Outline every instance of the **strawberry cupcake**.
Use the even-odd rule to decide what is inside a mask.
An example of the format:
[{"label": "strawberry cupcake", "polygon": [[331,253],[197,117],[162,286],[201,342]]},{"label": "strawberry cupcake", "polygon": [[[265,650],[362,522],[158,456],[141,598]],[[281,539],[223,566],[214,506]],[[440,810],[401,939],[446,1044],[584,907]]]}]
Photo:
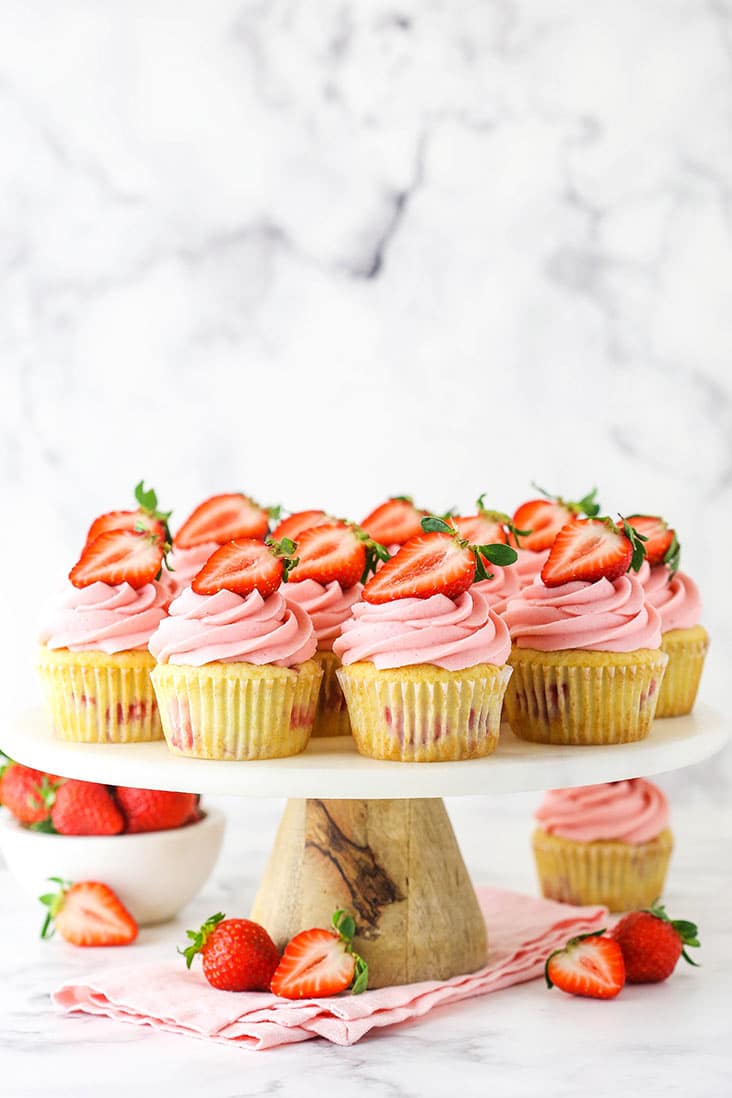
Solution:
[{"label": "strawberry cupcake", "polygon": [[560,530],[539,578],[510,601],[503,617],[510,630],[513,643],[510,661],[514,671],[506,696],[506,714],[517,737],[535,742],[584,745],[629,742],[645,738],[649,733],[668,656],[661,649],[661,621],[657,610],[646,600],[641,582],[629,569],[640,567],[644,554],[643,545],[626,522],[621,530],[609,519],[575,519]]},{"label": "strawberry cupcake", "polygon": [[169,558],[171,595],[174,597],[188,587],[210,557],[222,545],[237,538],[263,540],[269,532],[269,512],[242,493],[226,493],[210,497],[195,508],[177,532],[172,543],[172,551]]},{"label": "strawberry cupcake", "polygon": [[529,500],[518,507],[513,516],[513,536],[508,540],[517,547],[516,573],[523,588],[539,577],[548,557],[552,545],[560,529],[579,516],[596,517],[601,507],[595,500],[596,488],[578,501],[568,501],[540,490],[544,498]]},{"label": "strawberry cupcake", "polygon": [[313,726],[322,671],[313,658],[317,642],[310,617],[299,606],[287,603],[279,589],[290,563],[277,548],[254,539],[234,540],[216,550],[193,581],[170,605],[169,613],[150,638],[149,649],[157,661],[152,677],[167,745],[173,753],[205,759],[244,760],[295,755],[305,749]]},{"label": "strawberry cupcake", "polygon": [[650,907],[662,893],[673,844],[669,823],[669,809],[666,797],[659,787],[642,777],[600,785],[556,790],[547,793],[535,816],[537,824],[532,843],[542,893],[547,898],[578,905],[604,905],[614,912]]},{"label": "strawberry cupcake", "polygon": [[157,579],[161,574],[165,546],[159,532],[105,526],[100,533],[95,532],[69,576],[71,583],[68,592],[43,629],[38,664],[49,714],[56,736],[69,741],[103,743],[139,742],[162,739],[162,731],[150,674],[155,662],[147,648],[149,639],[165,615],[169,594]]},{"label": "strawberry cupcake", "polygon": [[[357,748],[363,754],[374,758],[414,762],[449,761],[489,755],[497,746],[503,697],[511,672],[506,663],[510,650],[510,636],[504,623],[473,585],[475,574],[484,571],[482,560],[490,557],[492,546],[472,547],[441,519],[424,519],[425,534],[408,541],[365,585],[362,601],[356,603],[332,649],[344,664],[338,675],[345,695]],[[508,546],[499,546],[507,555],[513,552]]]},{"label": "strawberry cupcake", "polygon": [[661,648],[669,657],[656,708],[656,717],[669,717],[689,714],[694,705],[709,643],[709,635],[700,622],[702,607],[697,585],[687,574],[678,570],[680,547],[675,533],[660,517],[635,515],[628,518],[632,526],[645,537],[646,559],[638,573],[647,601],[655,607],[661,618]]},{"label": "strawberry cupcake", "polygon": [[323,675],[313,733],[314,738],[350,735],[351,731],[347,707],[337,676],[342,662],[332,649],[343,624],[351,615],[351,608],[360,599],[363,586],[362,582],[375,567],[380,555],[388,558],[388,553],[365,535],[359,528],[340,521],[332,521],[301,532],[297,541],[297,562],[281,591],[288,603],[297,605],[307,612],[313,624],[317,643],[314,659],[322,669]]}]

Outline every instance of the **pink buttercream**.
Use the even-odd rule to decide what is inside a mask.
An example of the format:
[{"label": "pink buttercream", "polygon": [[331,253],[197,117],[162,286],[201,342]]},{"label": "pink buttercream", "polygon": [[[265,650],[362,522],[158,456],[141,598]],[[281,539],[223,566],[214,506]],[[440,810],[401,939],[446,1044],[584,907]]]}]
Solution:
[{"label": "pink buttercream", "polygon": [[214,662],[245,662],[258,665],[269,664],[286,667],[300,664],[312,657],[316,649],[316,639],[312,624],[306,612],[296,605],[288,605],[278,591],[265,599],[256,590],[243,597],[225,589],[211,596],[199,595],[188,588],[170,604],[168,617],[162,621],[150,640],[149,649],[159,662],[196,666]]},{"label": "pink buttercream", "polygon": [[605,840],[639,844],[654,840],[669,824],[669,810],[667,798],[660,788],[642,777],[605,784],[549,791],[534,816],[543,830],[559,837],[585,842]]},{"label": "pink buttercream", "polygon": [[300,582],[290,582],[282,586],[281,593],[289,604],[295,603],[307,612],[312,621],[319,650],[331,650],[335,639],[339,635],[343,622],[350,617],[351,606],[361,597],[362,585],[358,583],[344,590],[336,580],[324,585],[315,580],[307,579]]},{"label": "pink buttercream", "polygon": [[510,601],[503,617],[510,630],[513,641],[518,647],[549,651],[569,649],[593,651],[627,652],[643,648],[658,649],[661,641],[661,619],[655,608],[645,601],[643,587],[635,574],[626,574],[611,582],[604,578],[595,582],[573,581],[554,587],[547,587],[540,578]]},{"label": "pink buttercream", "polygon": [[503,620],[491,609],[485,596],[473,588],[454,600],[444,595],[435,595],[425,599],[405,598],[377,605],[362,601],[352,607],[352,617],[343,624],[341,636],[333,643],[333,650],[345,665],[364,660],[372,662],[379,669],[401,667],[419,664],[430,664],[449,670],[457,670],[483,663],[504,665],[510,653],[510,637]]},{"label": "pink buttercream", "polygon": [[102,651],[108,654],[146,648],[151,635],[164,617],[169,595],[161,584],[152,581],[137,590],[127,583],[116,585],[96,582],[83,588],[69,587],[61,606],[52,616],[48,626],[42,630],[40,641],[52,649],[67,648],[73,651]]},{"label": "pink buttercream", "polygon": [[527,549],[517,549],[517,560],[513,566],[517,571],[522,588],[529,585],[538,577],[549,555],[550,550],[535,551]]},{"label": "pink buttercream", "polygon": [[477,591],[485,596],[490,606],[496,613],[501,614],[506,608],[509,600],[517,595],[522,587],[521,579],[515,564],[504,567],[488,563],[487,569],[491,575],[490,579],[477,581],[473,587],[473,591]]},{"label": "pink buttercream", "polygon": [[673,575],[666,565],[661,564],[651,568],[647,562],[643,562],[638,577],[644,589],[646,600],[653,605],[660,614],[662,633],[670,630],[691,628],[699,624],[701,617],[701,600],[697,584],[686,574],[679,571]]},{"label": "pink buttercream", "polygon": [[187,588],[209,558],[221,546],[215,542],[206,542],[206,543],[187,549],[173,547],[168,557],[170,568],[167,581],[173,592],[173,598]]}]

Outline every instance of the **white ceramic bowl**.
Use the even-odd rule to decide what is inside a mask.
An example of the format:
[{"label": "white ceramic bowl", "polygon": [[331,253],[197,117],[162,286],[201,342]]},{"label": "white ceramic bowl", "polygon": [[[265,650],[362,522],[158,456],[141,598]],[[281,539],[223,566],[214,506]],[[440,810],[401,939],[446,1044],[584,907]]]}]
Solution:
[{"label": "white ceramic bowl", "polygon": [[29,896],[36,898],[54,888],[48,884],[48,877],[59,877],[71,881],[98,880],[112,888],[140,925],[151,925],[169,920],[200,891],[213,869],[221,849],[226,819],[220,811],[207,809],[203,820],[177,829],[110,836],[65,836],[32,831],[22,826],[6,811],[0,812],[0,847],[10,872]]}]

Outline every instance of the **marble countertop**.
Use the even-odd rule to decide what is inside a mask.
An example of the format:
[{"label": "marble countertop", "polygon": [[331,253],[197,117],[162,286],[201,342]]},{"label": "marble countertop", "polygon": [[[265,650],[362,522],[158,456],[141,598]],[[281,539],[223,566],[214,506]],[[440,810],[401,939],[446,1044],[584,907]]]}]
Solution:
[{"label": "marble countertop", "polygon": [[[289,1092],[296,1077],[300,1098],[324,1094],[385,1096],[443,1095],[456,1086],[465,1094],[490,1092],[513,1097],[657,1093],[717,1097],[730,1089],[732,1066],[729,1032],[732,947],[728,926],[732,887],[729,871],[732,822],[728,810],[706,804],[701,793],[675,806],[674,822],[677,844],[665,898],[671,913],[699,921],[703,946],[699,970],[682,965],[667,984],[626,990],[614,1003],[584,1001],[546,990],[539,980],[438,1011],[421,1022],[366,1038],[352,1048],[339,1048],[318,1040],[264,1053],[213,1045],[94,1018],[59,1016],[51,1007],[48,992],[65,979],[89,971],[97,957],[56,940],[43,944],[36,937],[41,913],[23,897],[6,870],[0,870],[0,933],[3,943],[3,979],[0,983],[0,1089],[4,1098],[146,1095],[165,1089],[179,1097],[205,1093],[208,1098],[238,1098]],[[184,930],[215,910],[246,913],[269,848],[280,807],[278,801],[244,802],[217,799],[229,816],[229,829],[219,865],[203,894],[174,923],[141,932],[134,961],[164,959],[183,940]],[[468,798],[447,803],[473,879],[532,892],[536,888],[528,845],[530,811],[537,798],[524,795],[504,798]]]}]

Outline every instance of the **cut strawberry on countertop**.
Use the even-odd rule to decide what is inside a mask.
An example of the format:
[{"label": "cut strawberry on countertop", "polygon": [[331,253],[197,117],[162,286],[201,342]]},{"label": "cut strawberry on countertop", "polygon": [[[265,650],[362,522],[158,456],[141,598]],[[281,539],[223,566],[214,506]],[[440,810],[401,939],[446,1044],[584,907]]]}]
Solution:
[{"label": "cut strawberry on countertop", "polygon": [[551,547],[557,534],[561,528],[581,515],[593,518],[599,513],[600,506],[595,499],[597,489],[594,489],[579,501],[569,501],[557,496],[552,495],[535,485],[545,498],[530,500],[518,507],[513,516],[513,524],[519,530],[524,532],[520,539],[521,548],[539,552]]},{"label": "cut strawberry on countertop", "polygon": [[264,539],[269,530],[269,513],[243,493],[227,493],[211,497],[199,505],[190,515],[175,535],[174,542],[176,548],[187,549],[203,544],[214,542],[222,545],[234,539]]},{"label": "cut strawberry on countertop", "polygon": [[[295,583],[310,579],[325,585],[336,580],[344,589],[354,585],[363,578],[368,566],[374,566],[377,556],[374,551],[375,545],[362,530],[352,525],[338,520],[310,528],[302,533],[297,542],[298,563],[289,576],[289,582]],[[384,550],[383,557],[388,559],[388,553]]]},{"label": "cut strawberry on countertop", "polygon": [[221,990],[235,992],[269,990],[271,980],[280,960],[278,950],[266,930],[260,925],[250,920],[238,918],[227,919],[223,913],[218,913],[206,920],[198,931],[188,930],[187,935],[191,942],[185,949],[177,951],[186,958],[186,965],[189,970],[196,954],[201,953],[205,978],[211,986]]},{"label": "cut strawberry on countertop", "polygon": [[411,538],[421,534],[421,520],[429,513],[415,507],[411,498],[405,496],[391,498],[372,511],[360,524],[373,540],[384,545],[403,545]]},{"label": "cut strawberry on countertop", "polygon": [[117,585],[125,582],[137,590],[160,575],[164,558],[165,544],[157,534],[142,533],[124,529],[106,531],[85,546],[79,560],[69,572],[69,580],[76,588],[83,588],[95,582],[102,582],[112,585]]},{"label": "cut strawberry on countertop", "polygon": [[648,564],[652,566],[664,563],[674,572],[678,569],[680,551],[680,547],[675,530],[669,527],[661,517],[644,515],[632,515],[627,517],[628,522],[645,540],[646,557]]},{"label": "cut strawberry on countertop", "polygon": [[117,510],[104,513],[95,519],[88,531],[86,541],[87,545],[102,534],[110,530],[132,530],[157,534],[163,543],[170,543],[171,539],[168,524],[171,513],[159,511],[157,495],[154,489],[145,489],[143,480],[135,486],[134,495],[139,507],[134,510]]},{"label": "cut strawberry on countertop", "polygon": [[573,518],[557,535],[541,573],[541,578],[546,586],[551,587],[578,580],[593,582],[604,578],[611,581],[626,573],[631,566],[637,570],[644,557],[643,543],[625,521],[621,530],[610,518],[584,519]]},{"label": "cut strawberry on countertop", "polygon": [[306,510],[291,514],[280,522],[272,532],[272,538],[277,541],[286,538],[296,541],[305,530],[334,521],[323,510]]},{"label": "cut strawberry on countertop", "polygon": [[58,786],[51,798],[51,821],[54,831],[64,835],[116,835],[124,830],[125,822],[122,814],[111,793],[106,785],[78,780],[67,780]]},{"label": "cut strawberry on countertop", "polygon": [[253,539],[240,539],[231,541],[215,551],[192,581],[191,587],[196,594],[211,595],[225,589],[243,596],[257,589],[264,599],[276,591],[285,578],[294,562],[289,555],[295,548],[294,543],[286,539],[280,542],[265,542]]},{"label": "cut strawberry on countertop", "polygon": [[74,945],[85,947],[129,945],[137,936],[138,928],[135,920],[116,895],[105,883],[88,881],[70,884],[58,878],[49,878],[59,886],[59,891],[41,896],[40,900],[49,909],[41,933],[42,938],[51,937],[55,928],[63,939]]},{"label": "cut strawberry on countertop", "polygon": [[368,967],[359,955],[353,952],[352,943],[355,932],[355,923],[352,916],[343,911],[335,911],[333,918],[333,930],[317,928],[298,933],[288,944],[271,981],[271,989],[274,994],[289,999],[306,999],[335,995],[350,988],[355,995],[367,989]]},{"label": "cut strawberry on countertop", "polygon": [[622,950],[628,983],[644,983],[661,982],[672,974],[681,955],[689,964],[696,965],[686,952],[687,947],[695,948],[700,946],[697,925],[685,920],[669,920],[663,905],[655,904],[651,909],[629,913],[618,922],[612,932],[612,936]]},{"label": "cut strawberry on countertop", "polygon": [[195,794],[117,786],[115,792],[115,798],[124,818],[126,832],[132,833],[158,831],[178,828],[196,818],[196,809],[199,797]]},{"label": "cut strawberry on countertop", "polygon": [[605,930],[572,938],[563,948],[552,953],[546,963],[544,971],[548,988],[555,986],[568,993],[579,996],[602,999],[614,998],[622,989],[626,981],[625,967],[622,952],[617,942],[606,936]]}]

